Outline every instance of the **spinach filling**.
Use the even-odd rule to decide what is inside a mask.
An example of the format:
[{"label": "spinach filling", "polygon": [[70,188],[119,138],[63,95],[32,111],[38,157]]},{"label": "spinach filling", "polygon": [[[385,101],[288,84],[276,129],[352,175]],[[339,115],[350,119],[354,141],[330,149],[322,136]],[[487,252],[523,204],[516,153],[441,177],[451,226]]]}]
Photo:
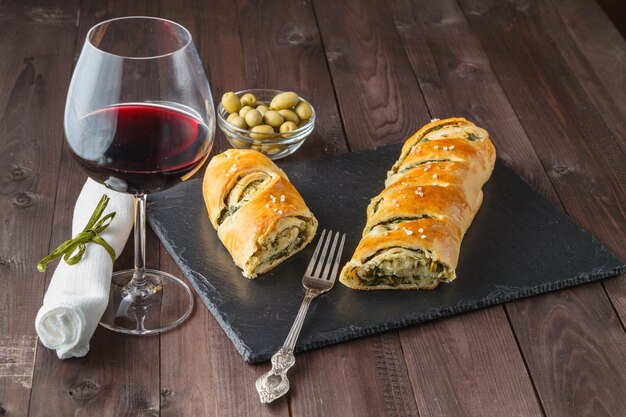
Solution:
[{"label": "spinach filling", "polygon": [[390,276],[382,274],[382,273],[377,267],[373,272],[361,278],[363,284],[373,287],[378,286],[384,285],[388,286],[393,287],[400,285],[410,284],[414,282],[414,277],[399,277],[395,275]]},{"label": "spinach filling", "polygon": [[[400,285],[405,285],[412,284],[423,279],[424,278],[437,279],[437,276],[424,277],[412,274],[407,276],[387,275],[380,266],[376,266],[367,274],[363,276],[360,276],[361,280],[364,285],[373,287],[380,286],[385,286],[396,287]],[[431,261],[428,268],[431,273],[440,276],[444,270],[443,265],[438,262]]]},{"label": "spinach filling", "polygon": [[375,202],[373,207],[372,210],[372,215],[376,213],[377,212],[380,205],[384,198],[380,198],[379,200]]},{"label": "spinach filling", "polygon": [[[223,209],[218,219],[218,225],[221,225],[227,218],[231,216],[243,206],[246,202],[250,201],[255,194],[259,186],[265,181],[261,180],[256,180],[249,183],[240,194],[236,205],[230,205],[227,209]],[[231,194],[236,187],[233,187],[225,199],[226,202],[230,201]],[[238,176],[237,181],[238,181],[242,178]]]},{"label": "spinach filling", "polygon": [[[424,136],[428,136],[431,133],[439,130],[444,128],[457,126],[460,124],[456,123],[452,123],[448,124],[437,126],[429,130]],[[430,140],[428,138],[424,137],[417,143],[422,143],[427,142]]]},{"label": "spinach filling", "polygon": [[220,215],[218,219],[218,225],[221,225],[226,219],[226,218],[231,216],[241,207],[239,206],[229,206],[228,209],[224,209]]},{"label": "spinach filling", "polygon": [[394,226],[405,222],[418,220],[423,219],[434,219],[434,217],[426,214],[421,214],[423,215],[415,216],[395,217],[385,221],[378,223],[374,226],[372,228],[381,226],[385,228],[386,230],[390,230],[394,229],[393,225]]},{"label": "spinach filling", "polygon": [[472,132],[468,132],[466,135],[466,139],[470,141],[473,141],[481,139],[481,137]]},{"label": "spinach filling", "polygon": [[274,254],[264,260],[263,263],[269,263],[287,256],[292,252],[300,248],[303,244],[305,240],[306,235],[303,230],[300,229],[295,226],[292,226],[280,232],[276,237],[271,243],[270,247],[274,248],[277,247],[281,236],[288,234],[291,229],[295,228],[299,231],[297,239],[290,243],[290,245],[281,251]]},{"label": "spinach filling", "polygon": [[[437,281],[444,277],[445,268],[440,262],[432,260],[432,256],[430,252],[419,249],[410,249],[409,251],[415,254],[409,257],[414,263],[410,274],[402,275],[389,275],[385,273],[385,263],[390,261],[385,259],[379,264],[374,266],[363,274],[358,274],[359,278],[364,285],[374,287],[384,285],[395,287],[399,285],[411,284],[428,280]],[[367,258],[363,261],[363,265],[365,265],[377,256],[387,251],[393,251],[399,249],[407,249],[398,246],[382,249]]]},{"label": "spinach filling", "polygon": [[432,159],[413,164],[405,168],[398,172],[400,174],[406,173],[406,172],[411,170],[421,165],[423,165],[431,163],[446,162],[451,160],[449,159]]}]

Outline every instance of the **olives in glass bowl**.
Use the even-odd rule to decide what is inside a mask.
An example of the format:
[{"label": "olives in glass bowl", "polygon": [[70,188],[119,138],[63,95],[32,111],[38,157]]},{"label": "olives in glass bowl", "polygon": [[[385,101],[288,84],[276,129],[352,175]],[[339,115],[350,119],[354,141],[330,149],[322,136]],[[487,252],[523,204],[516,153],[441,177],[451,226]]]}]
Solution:
[{"label": "olives in glass bowl", "polygon": [[241,149],[252,149],[261,152],[273,160],[285,157],[295,152],[304,142],[313,130],[316,116],[315,111],[308,101],[300,97],[295,93],[269,89],[250,89],[237,92],[229,92],[224,94],[217,108],[218,124],[232,146]]}]

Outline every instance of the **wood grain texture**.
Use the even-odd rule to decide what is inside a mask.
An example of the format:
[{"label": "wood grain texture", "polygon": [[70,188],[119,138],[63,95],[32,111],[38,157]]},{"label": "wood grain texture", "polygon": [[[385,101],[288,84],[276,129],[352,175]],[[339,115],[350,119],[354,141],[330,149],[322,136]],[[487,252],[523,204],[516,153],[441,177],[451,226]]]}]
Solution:
[{"label": "wood grain texture", "polygon": [[489,59],[483,51],[478,40],[473,34],[461,10],[455,1],[431,2],[427,1],[394,0],[387,2],[393,14],[395,24],[430,111],[434,117],[442,118],[459,115],[467,118],[488,130],[496,148],[499,157],[554,203],[558,205],[558,198],[524,130],[490,66]]},{"label": "wood grain texture", "polygon": [[[250,87],[246,82],[244,58],[239,32],[240,24],[236,5],[231,1],[219,0],[213,1],[210,5],[204,5],[196,8],[196,13],[199,24],[199,30],[196,37],[198,50],[205,66],[211,87],[215,105],[220,102],[223,93],[230,91],[239,91]],[[219,153],[231,147],[221,130],[216,126],[216,140],[213,153]]]},{"label": "wood grain texture", "polygon": [[372,337],[301,354],[297,358],[297,363],[289,375],[293,385],[290,394],[292,405],[291,409],[293,417],[318,416],[343,416],[350,415],[366,417],[401,416],[417,416],[418,413],[396,332],[392,332]]},{"label": "wood grain texture", "polygon": [[[196,296],[196,307],[190,320],[181,327],[161,336],[161,417],[173,416],[188,417],[203,416],[209,417],[268,416],[276,416],[289,417],[288,403],[284,399],[268,406],[261,403],[253,386],[257,377],[266,370],[267,364],[253,366],[244,362],[217,322],[211,315],[200,298]],[[163,249],[161,265],[162,270],[178,276],[183,275]]]},{"label": "wood grain texture", "polygon": [[[421,416],[543,416],[542,410],[534,395],[528,374],[526,374],[522,357],[517,350],[515,339],[509,329],[504,328],[502,324],[507,319],[501,307],[493,307],[464,314],[453,319],[424,324],[401,333],[406,360]],[[515,354],[503,354],[499,352],[515,352]]]},{"label": "wood grain texture", "polygon": [[[18,2],[3,1],[0,7],[0,96],[0,280],[2,287],[0,294],[0,409],[0,414],[8,416],[27,416],[31,390],[36,341],[33,323],[43,295],[45,275],[36,271],[35,264],[47,254],[55,203],[55,196],[62,137],[62,111],[65,91],[71,66],[75,31],[76,5],[69,2],[68,8],[53,4],[22,5]],[[57,39],[59,43],[51,49],[48,39]]]},{"label": "wood grain texture", "polygon": [[403,141],[429,120],[430,116],[426,107],[417,82],[413,74],[397,33],[393,28],[393,21],[384,3],[375,1],[336,1],[320,0],[314,2],[317,19],[338,99],[348,142],[351,150],[361,150]]},{"label": "wood grain texture", "polygon": [[[626,406],[626,357],[624,332],[612,308],[606,301],[603,291],[584,291],[582,287],[560,291],[554,295],[561,299],[556,303],[542,295],[537,297],[537,303],[515,302],[509,304],[510,317],[515,327],[520,344],[524,347],[524,354],[548,416],[621,416]],[[599,283],[587,285],[601,290]]]},{"label": "wood grain texture", "polygon": [[[604,128],[600,133],[590,131],[591,127],[602,129],[595,109],[556,50],[555,45],[539,27],[535,9],[518,4],[497,5],[486,2],[463,3],[464,11],[487,54],[504,90],[548,173],[564,207],[571,216],[606,243],[623,259],[623,245],[616,243],[624,239],[623,206],[624,198],[621,167],[615,162],[623,157],[614,137]],[[565,355],[555,356],[545,342],[543,351],[529,341],[539,339],[546,333],[557,339],[558,331],[573,332],[584,331],[578,342],[590,341],[584,350],[597,357],[608,358],[611,367],[620,371],[604,375],[604,388],[595,397],[579,395],[576,410],[585,410],[586,415],[612,415],[624,405],[619,386],[623,386],[624,362],[620,361],[625,335],[616,317],[611,317],[612,309],[606,310],[605,294],[598,289],[600,285],[591,285],[557,293],[561,300],[555,304],[553,294],[507,305],[507,309],[542,403],[548,415],[571,415],[573,411],[570,392],[595,391],[593,377],[602,378],[592,363],[585,360],[573,361]],[[541,312],[556,306],[577,318],[568,321],[545,315]],[[604,311],[610,319],[599,327],[591,310]],[[594,340],[611,340],[595,353]],[[527,86],[528,94],[519,94],[520,83]],[[580,310],[579,305],[590,302],[591,309]],[[568,140],[553,141],[565,134]],[[506,48],[505,44],[516,44],[518,48]],[[555,338],[549,343],[559,343]]]},{"label": "wood grain texture", "polygon": [[244,54],[247,88],[270,88],[295,91],[310,102],[316,110],[317,117],[314,131],[299,151],[293,155],[293,159],[306,159],[317,156],[342,152],[347,150],[332,86],[312,6],[310,1],[289,2],[270,0],[238,0],[239,30],[242,49]]},{"label": "wood grain texture", "polygon": [[[537,16],[541,18],[542,27],[555,41],[561,54],[590,100],[597,109],[599,116],[605,120],[607,128],[612,132],[622,150],[626,154],[626,41],[595,2],[590,0],[560,0],[556,2],[534,2],[538,10]],[[598,31],[599,26],[604,30]]]}]

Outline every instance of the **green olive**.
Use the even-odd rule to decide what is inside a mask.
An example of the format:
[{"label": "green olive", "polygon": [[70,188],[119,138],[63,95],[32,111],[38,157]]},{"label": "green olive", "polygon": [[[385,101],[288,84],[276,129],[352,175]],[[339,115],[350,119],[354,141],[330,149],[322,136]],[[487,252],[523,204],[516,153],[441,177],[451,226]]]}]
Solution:
[{"label": "green olive", "polygon": [[229,113],[236,113],[241,109],[242,105],[240,100],[234,92],[228,92],[223,95],[221,102],[225,110]]},{"label": "green olive", "polygon": [[259,111],[255,109],[252,109],[247,112],[245,116],[245,122],[246,122],[248,126],[253,127],[259,125],[263,122],[263,117]]},{"label": "green olive", "polygon": [[260,112],[262,116],[268,111],[268,107],[265,105],[261,104],[256,107],[256,110]]},{"label": "green olive", "polygon": [[282,109],[278,112],[284,117],[285,121],[289,121],[294,123],[295,125],[299,125],[300,120],[296,112],[290,109]]},{"label": "green olive", "polygon": [[239,112],[237,112],[233,113],[229,114],[229,115],[226,120],[230,123],[232,120],[232,119],[236,117],[240,117],[238,113]]},{"label": "green olive", "polygon": [[246,122],[243,117],[238,116],[236,117],[234,117],[229,123],[234,126],[240,129],[247,129],[248,127]]},{"label": "green olive", "polygon": [[298,95],[294,92],[284,92],[276,95],[272,100],[270,104],[270,107],[275,110],[286,109],[292,108],[297,105],[299,100]]},{"label": "green olive", "polygon": [[251,130],[250,137],[253,139],[268,139],[272,138],[275,134],[273,127],[266,124],[262,124],[264,125],[260,125],[254,126]]},{"label": "green olive", "polygon": [[[297,129],[297,125],[294,123],[290,121],[286,121],[280,126],[279,131],[281,133],[286,133],[291,132]],[[283,137],[287,137],[291,135],[282,135]]]},{"label": "green olive", "polygon": [[257,105],[257,101],[256,97],[252,94],[250,93],[246,93],[240,98],[241,104],[244,106],[250,106],[254,107]]},{"label": "green olive", "polygon": [[250,106],[243,106],[239,111],[239,116],[243,118],[245,118],[246,113],[251,110],[254,109]]},{"label": "green olive", "polygon": [[278,128],[282,123],[283,125],[284,120],[283,116],[277,111],[273,110],[268,110],[263,117],[264,122],[268,125],[273,126],[271,127]]},{"label": "green olive", "polygon": [[242,149],[246,149],[250,148],[250,144],[242,140],[234,138],[230,138],[232,139],[232,144],[236,147]]},{"label": "green olive", "polygon": [[281,152],[282,148],[279,146],[272,146],[264,145],[263,147],[262,145],[261,151],[266,154],[271,156],[275,155],[280,152]]},{"label": "green olive", "polygon": [[304,121],[308,120],[312,117],[313,111],[311,106],[305,101],[299,101],[301,102],[296,105],[295,111],[302,121]]}]

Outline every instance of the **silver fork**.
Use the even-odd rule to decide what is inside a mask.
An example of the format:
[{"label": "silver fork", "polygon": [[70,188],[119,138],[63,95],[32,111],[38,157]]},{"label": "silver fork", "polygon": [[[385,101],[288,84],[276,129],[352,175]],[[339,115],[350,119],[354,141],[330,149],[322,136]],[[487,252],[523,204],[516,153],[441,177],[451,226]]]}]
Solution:
[{"label": "silver fork", "polygon": [[[335,251],[340,234],[337,232],[332,240],[333,233],[331,230],[326,236],[326,230],[323,230],[311,260],[301,282],[306,290],[305,296],[295,320],[283,345],[271,358],[272,369],[257,379],[256,387],[262,403],[269,403],[282,396],[288,392],[290,386],[286,374],[289,369],[295,364],[294,348],[305,318],[309,305],[314,298],[331,290],[335,282],[344,244],[345,240],[345,234],[343,234],[338,250]],[[332,244],[329,252],[328,250],[331,240]],[[323,246],[321,254],[319,249]]]}]

